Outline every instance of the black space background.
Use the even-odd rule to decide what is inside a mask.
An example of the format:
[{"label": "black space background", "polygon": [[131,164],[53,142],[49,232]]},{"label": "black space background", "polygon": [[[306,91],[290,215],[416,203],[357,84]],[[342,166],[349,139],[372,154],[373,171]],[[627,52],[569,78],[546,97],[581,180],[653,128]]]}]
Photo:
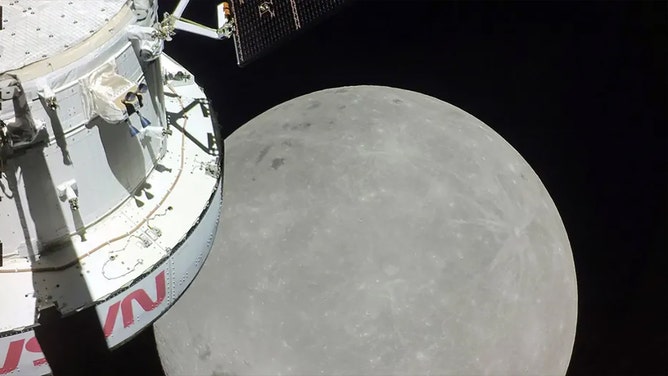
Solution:
[{"label": "black space background", "polygon": [[[321,89],[349,85],[369,84],[392,86],[425,93],[458,106],[488,124],[518,150],[539,175],[557,205],[570,238],[577,272],[579,308],[576,339],[568,375],[668,374],[667,246],[667,96],[667,8],[665,2],[439,2],[359,1],[264,58],[244,68],[237,68],[233,44],[179,33],[165,50],[191,71],[213,101],[225,136],[262,112],[286,100]],[[147,331],[114,354],[124,374],[157,374],[161,372],[152,341],[152,331]],[[184,16],[215,26],[215,1],[193,1]],[[161,1],[161,12],[173,10],[176,1]]]}]

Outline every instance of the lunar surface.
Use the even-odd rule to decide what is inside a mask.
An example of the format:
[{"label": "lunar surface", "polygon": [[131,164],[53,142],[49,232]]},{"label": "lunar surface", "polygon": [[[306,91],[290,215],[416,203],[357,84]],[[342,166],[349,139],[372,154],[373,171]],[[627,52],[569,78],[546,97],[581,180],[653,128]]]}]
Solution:
[{"label": "lunar surface", "polygon": [[384,87],[359,86],[326,90],[303,96],[274,107],[244,125],[225,141],[224,192],[223,214],[213,249],[199,276],[178,303],[155,324],[156,341],[166,374],[171,375],[565,375],[574,342],[577,313],[576,277],[570,245],[558,211],[541,181],[523,158],[492,129],[457,107],[419,93]]}]

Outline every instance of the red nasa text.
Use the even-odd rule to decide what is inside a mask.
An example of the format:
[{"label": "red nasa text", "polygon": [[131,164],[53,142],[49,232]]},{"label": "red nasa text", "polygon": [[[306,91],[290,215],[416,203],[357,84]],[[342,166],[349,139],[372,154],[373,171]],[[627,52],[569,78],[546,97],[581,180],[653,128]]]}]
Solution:
[{"label": "red nasa text", "polygon": [[[151,311],[161,305],[166,295],[166,290],[165,271],[161,271],[155,278],[155,300],[153,300],[145,290],[141,288],[131,291],[120,300],[112,304],[107,310],[103,328],[106,339],[113,334],[119,312],[120,310],[124,329],[127,328],[133,324],[135,320],[133,312],[133,302],[135,302],[146,312]],[[27,340],[24,338],[11,341],[6,352],[0,371],[0,375],[7,374],[17,369],[24,351],[31,354],[33,358],[32,365],[38,367],[47,363],[36,337],[32,336]]]}]

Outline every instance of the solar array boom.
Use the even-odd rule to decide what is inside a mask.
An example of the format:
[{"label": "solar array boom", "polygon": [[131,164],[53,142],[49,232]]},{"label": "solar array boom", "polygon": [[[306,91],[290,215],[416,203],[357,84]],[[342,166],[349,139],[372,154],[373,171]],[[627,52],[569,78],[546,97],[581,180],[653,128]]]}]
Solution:
[{"label": "solar array boom", "polygon": [[292,37],[337,11],[345,4],[348,0],[231,0],[220,3],[217,7],[218,28],[215,29],[181,17],[191,0],[180,0],[172,14],[166,14],[160,26],[160,33],[168,39],[176,29],[216,39],[221,39],[233,37],[237,56],[238,65],[243,66],[263,56]]}]

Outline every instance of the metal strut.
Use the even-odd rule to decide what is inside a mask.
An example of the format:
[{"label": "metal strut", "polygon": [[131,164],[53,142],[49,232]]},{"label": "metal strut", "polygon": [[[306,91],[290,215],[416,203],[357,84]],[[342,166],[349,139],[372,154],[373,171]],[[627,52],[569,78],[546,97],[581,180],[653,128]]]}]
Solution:
[{"label": "metal strut", "polygon": [[165,13],[163,19],[156,29],[156,37],[162,39],[170,41],[176,30],[180,30],[204,36],[215,39],[223,39],[231,37],[234,29],[234,22],[231,16],[230,7],[227,2],[220,3],[217,7],[218,28],[216,29],[200,24],[194,21],[183,18],[182,15],[190,0],[180,0],[172,14]]}]

